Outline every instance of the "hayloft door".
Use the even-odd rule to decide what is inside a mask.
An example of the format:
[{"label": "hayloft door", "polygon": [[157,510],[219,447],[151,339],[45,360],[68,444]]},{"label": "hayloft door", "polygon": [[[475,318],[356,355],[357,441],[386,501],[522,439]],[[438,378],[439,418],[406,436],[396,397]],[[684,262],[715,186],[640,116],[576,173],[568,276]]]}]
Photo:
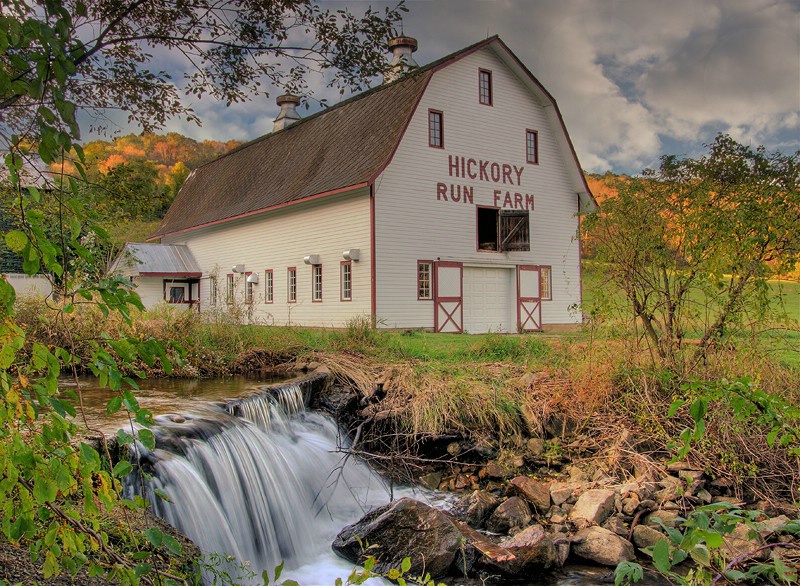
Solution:
[{"label": "hayloft door", "polygon": [[540,267],[520,265],[517,268],[517,304],[518,328],[519,332],[530,331],[542,331],[541,308],[541,298]]},{"label": "hayloft door", "polygon": [[462,263],[441,261],[434,263],[434,324],[436,332],[453,333],[463,333],[463,268]]}]

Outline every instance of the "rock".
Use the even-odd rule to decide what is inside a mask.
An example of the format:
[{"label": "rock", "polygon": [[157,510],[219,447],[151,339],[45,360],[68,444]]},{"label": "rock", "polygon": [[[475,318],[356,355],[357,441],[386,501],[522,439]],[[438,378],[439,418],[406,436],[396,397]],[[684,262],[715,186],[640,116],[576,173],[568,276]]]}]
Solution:
[{"label": "rock", "polygon": [[489,537],[479,532],[459,520],[454,523],[461,533],[462,537],[463,547],[459,547],[459,552],[456,559],[456,566],[461,573],[465,574],[469,573],[474,563],[480,559],[487,563],[487,559],[495,563],[500,563],[514,558],[513,554],[498,545]]},{"label": "rock", "polygon": [[[723,545],[721,549],[724,553],[728,561],[753,551],[765,544],[764,538],[745,524],[741,523],[736,526],[733,532],[723,536]],[[755,559],[765,559],[770,553],[766,551],[762,551],[752,557]]]},{"label": "rock", "polygon": [[622,500],[622,512],[628,516],[632,516],[638,508],[640,503],[638,496],[634,493],[628,497]]},{"label": "rock", "polygon": [[563,567],[569,557],[571,547],[569,541],[566,539],[562,538],[557,542],[555,543],[558,566]]},{"label": "rock", "polygon": [[713,498],[709,491],[705,489],[701,489],[697,491],[696,496],[700,499],[703,504],[709,504],[712,502]]},{"label": "rock", "polygon": [[507,562],[502,569],[507,574],[520,576],[536,570],[544,570],[554,567],[557,563],[556,550],[552,540],[547,536],[543,528],[539,525],[531,525],[515,535],[503,541],[499,545],[514,555],[515,559]]},{"label": "rock", "polygon": [[532,518],[529,507],[525,501],[517,497],[511,497],[498,506],[490,516],[486,523],[486,528],[493,533],[507,533],[513,529],[525,527],[530,523]]},{"label": "rock", "polygon": [[790,519],[786,515],[781,515],[777,517],[767,519],[756,524],[760,535],[765,538],[769,535],[778,531],[785,525],[789,523]]},{"label": "rock", "polygon": [[499,504],[499,500],[493,495],[484,491],[476,490],[470,494],[466,495],[460,499],[453,509],[454,515],[474,528],[480,528],[491,513]]},{"label": "rock", "polygon": [[633,528],[633,542],[637,547],[642,548],[653,546],[661,539],[665,538],[664,534],[657,530],[649,526],[640,524]]},{"label": "rock", "polygon": [[550,484],[550,498],[553,504],[560,505],[567,501],[572,496],[575,484],[555,482]]},{"label": "rock", "polygon": [[527,440],[526,445],[529,452],[534,456],[540,456],[544,453],[545,447],[545,443],[543,439],[537,438],[531,438]]},{"label": "rock", "polygon": [[703,478],[704,474],[702,470],[682,470],[678,472],[678,477],[688,482],[698,481]]},{"label": "rock", "polygon": [[617,515],[609,517],[603,525],[603,527],[614,533],[618,535],[627,537],[629,530],[627,525],[621,517]]},{"label": "rock", "polygon": [[570,513],[570,519],[574,520],[583,519],[591,523],[602,523],[611,514],[614,504],[615,493],[611,490],[603,489],[594,489],[584,492],[578,499]]},{"label": "rock", "polygon": [[602,527],[592,526],[579,531],[572,539],[571,553],[576,556],[586,560],[606,566],[614,567],[623,561],[631,561],[635,559],[634,547],[629,541]]},{"label": "rock", "polygon": [[577,428],[577,422],[570,419],[563,413],[551,413],[544,422],[544,431],[551,437],[559,437],[573,433]]},{"label": "rock", "polygon": [[410,557],[412,564],[410,573],[416,576],[428,571],[433,577],[443,576],[452,564],[461,543],[461,533],[454,523],[446,514],[423,503],[409,498],[403,498],[372,511],[355,523],[344,528],[337,536],[332,545],[336,553],[355,563],[363,563],[362,544],[368,542],[372,548],[369,553],[377,558],[376,571],[385,572],[392,568],[399,568],[404,557]]},{"label": "rock", "polygon": [[422,476],[418,478],[418,482],[423,485],[433,490],[437,490],[442,480],[442,472],[433,472]]},{"label": "rock", "polygon": [[570,481],[578,483],[587,481],[588,477],[583,469],[573,465],[568,467],[566,471],[569,475]]},{"label": "rock", "polygon": [[528,502],[533,505],[537,513],[542,514],[546,513],[550,507],[550,490],[548,484],[524,476],[520,476],[511,480],[510,483],[514,488],[516,493]]},{"label": "rock", "polygon": [[479,475],[481,478],[496,479],[503,479],[510,475],[507,469],[495,461],[490,461],[480,470]]},{"label": "rock", "polygon": [[686,462],[678,461],[679,462],[674,462],[667,465],[667,470],[670,472],[677,472],[687,470],[692,470],[693,466]]},{"label": "rock", "polygon": [[316,369],[320,368],[321,364],[320,363],[315,361],[311,361],[306,366],[307,370],[312,371],[316,370]]},{"label": "rock", "polygon": [[458,474],[452,481],[452,486],[454,490],[462,490],[471,486],[471,481],[467,475],[462,474]]},{"label": "rock", "polygon": [[660,526],[656,520],[656,518],[660,519],[665,526],[670,527],[676,527],[679,523],[678,519],[680,516],[677,511],[669,510],[658,510],[646,516],[645,521],[646,524],[652,526]]}]

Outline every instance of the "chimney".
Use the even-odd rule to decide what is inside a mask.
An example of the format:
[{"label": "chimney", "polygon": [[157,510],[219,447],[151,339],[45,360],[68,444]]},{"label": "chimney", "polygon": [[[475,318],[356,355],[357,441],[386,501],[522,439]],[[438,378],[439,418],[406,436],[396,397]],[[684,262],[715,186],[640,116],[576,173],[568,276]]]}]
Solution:
[{"label": "chimney", "polygon": [[384,76],[384,83],[388,83],[397,79],[411,69],[418,67],[418,65],[411,55],[416,51],[418,44],[416,39],[406,36],[399,36],[392,39],[388,42],[388,49],[393,55],[392,59],[389,65],[389,70]]},{"label": "chimney", "polygon": [[273,132],[286,128],[301,118],[296,109],[301,101],[300,97],[289,94],[285,94],[280,96],[276,99],[276,103],[281,107],[281,111],[274,121]]}]

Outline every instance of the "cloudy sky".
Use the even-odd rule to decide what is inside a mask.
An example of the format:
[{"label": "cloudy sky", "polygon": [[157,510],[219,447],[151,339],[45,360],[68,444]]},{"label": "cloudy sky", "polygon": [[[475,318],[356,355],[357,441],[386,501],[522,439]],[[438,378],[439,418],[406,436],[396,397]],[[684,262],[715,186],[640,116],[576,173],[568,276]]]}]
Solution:
[{"label": "cloudy sky", "polygon": [[[696,155],[720,131],[729,133],[742,142],[790,152],[800,149],[800,1],[790,0],[406,0],[409,11],[404,20],[404,32],[419,39],[416,61],[422,65],[497,33],[557,99],[584,169],[593,172],[634,172],[657,164],[660,154]],[[230,108],[208,100],[193,105],[204,122],[201,128],[175,120],[169,128],[200,139],[251,139],[270,131],[278,107],[260,101]],[[357,0],[344,2],[322,1],[333,9],[346,6],[355,11],[386,6],[387,2]]]}]

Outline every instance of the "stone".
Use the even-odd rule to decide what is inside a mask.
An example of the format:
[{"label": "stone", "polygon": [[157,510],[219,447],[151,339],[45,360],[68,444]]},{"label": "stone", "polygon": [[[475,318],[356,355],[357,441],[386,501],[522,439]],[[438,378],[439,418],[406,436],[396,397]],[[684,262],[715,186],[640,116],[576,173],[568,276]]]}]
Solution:
[{"label": "stone", "polygon": [[696,495],[700,500],[703,504],[709,504],[712,502],[713,498],[711,494],[707,489],[701,489],[697,491]]},{"label": "stone", "polygon": [[627,537],[629,530],[628,526],[620,516],[614,515],[609,517],[603,525],[603,527],[609,530],[618,535]]},{"label": "stone", "polygon": [[462,474],[458,474],[453,480],[453,490],[462,490],[471,486],[471,482],[469,476]]},{"label": "stone", "polygon": [[550,507],[550,490],[548,484],[534,479],[522,476],[518,476],[509,482],[514,488],[515,493],[525,499],[529,504],[533,505],[537,513],[542,514],[546,513]]},{"label": "stone", "polygon": [[539,456],[543,454],[545,449],[545,443],[543,439],[537,438],[531,438],[527,440],[526,445],[529,452],[534,456]]},{"label": "stone", "polygon": [[503,479],[510,475],[506,468],[495,461],[490,461],[479,471],[479,475],[481,478],[496,479]]},{"label": "stone", "polygon": [[433,490],[437,490],[442,480],[442,472],[433,472],[419,477],[418,482],[423,485]]},{"label": "stone", "polygon": [[[764,538],[745,524],[741,523],[735,527],[733,532],[723,536],[723,545],[721,549],[724,553],[728,561],[752,552],[765,544]],[[752,557],[755,559],[765,559],[770,553],[766,551],[762,551]]]},{"label": "stone", "polygon": [[507,533],[513,529],[527,526],[531,521],[532,517],[529,507],[525,501],[517,497],[511,497],[499,505],[490,516],[486,523],[486,529],[493,533]]},{"label": "stone", "polygon": [[498,574],[506,578],[518,578],[527,577],[552,568],[558,565],[557,551],[553,542],[546,534],[543,528],[539,525],[532,525],[499,543],[499,547],[509,555],[500,556],[484,554],[479,557],[477,564],[492,574]]},{"label": "stone", "polygon": [[606,489],[593,489],[587,491],[580,496],[571,511],[569,516],[571,520],[583,519],[591,523],[601,523],[606,520],[611,513],[613,508],[615,495],[614,491]]},{"label": "stone", "polygon": [[637,547],[642,548],[654,546],[658,541],[665,538],[664,534],[652,527],[640,524],[633,528],[633,542]]},{"label": "stone", "polygon": [[657,518],[661,520],[664,525],[668,527],[676,527],[679,523],[678,519],[680,516],[677,511],[669,510],[658,510],[646,516],[645,521],[646,524],[652,526],[660,526],[656,520]]},{"label": "stone", "polygon": [[776,517],[767,519],[756,524],[756,525],[761,536],[765,538],[771,534],[780,531],[781,528],[790,522],[790,519],[785,515],[781,515]]},{"label": "stone", "polygon": [[704,474],[702,470],[693,470],[681,470],[677,473],[679,478],[689,482],[697,481],[703,478]]},{"label": "stone", "polygon": [[499,499],[490,493],[485,491],[475,490],[475,491],[461,498],[456,504],[453,509],[453,514],[474,528],[480,528],[491,513],[499,504]]},{"label": "stone", "polygon": [[569,557],[571,547],[569,542],[567,539],[561,538],[555,543],[558,566],[563,567]]},{"label": "stone", "polygon": [[622,500],[622,511],[625,515],[632,516],[638,508],[640,503],[638,496],[633,492],[630,496]]},{"label": "stone", "polygon": [[371,548],[368,553],[376,558],[375,571],[383,573],[392,568],[399,568],[404,558],[409,557],[412,563],[410,574],[419,575],[428,571],[433,578],[445,575],[454,561],[461,542],[462,534],[448,515],[428,505],[410,498],[402,498],[370,512],[355,523],[344,528],[337,536],[332,545],[333,550],[339,555],[355,563],[364,563],[363,543],[369,543]]},{"label": "stone", "polygon": [[461,453],[462,449],[460,443],[456,442],[452,442],[447,445],[446,450],[448,454],[452,456],[456,456]]},{"label": "stone", "polygon": [[574,484],[566,483],[554,482],[550,484],[550,498],[553,504],[560,505],[567,501],[572,495],[574,491]]},{"label": "stone", "polygon": [[571,482],[577,482],[575,483],[585,482],[589,479],[585,471],[577,466],[572,465],[567,468],[566,472],[569,474],[569,478]]},{"label": "stone", "polygon": [[571,551],[575,556],[604,566],[615,567],[622,561],[632,561],[636,558],[633,545],[625,539],[608,530],[598,526],[591,526],[576,533],[572,540]]}]

